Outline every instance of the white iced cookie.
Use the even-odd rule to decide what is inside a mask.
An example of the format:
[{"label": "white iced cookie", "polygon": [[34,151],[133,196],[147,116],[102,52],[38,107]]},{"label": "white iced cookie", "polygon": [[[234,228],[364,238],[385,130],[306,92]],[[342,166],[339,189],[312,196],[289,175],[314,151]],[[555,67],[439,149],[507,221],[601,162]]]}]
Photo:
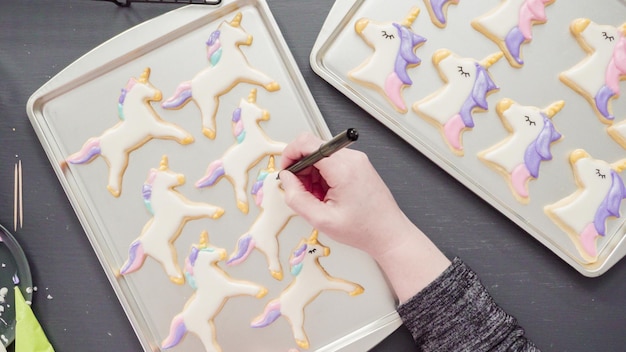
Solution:
[{"label": "white iced cookie", "polygon": [[595,159],[582,149],[577,149],[570,154],[570,161],[578,189],[570,195],[553,204],[549,205],[544,208],[545,213],[564,231],[568,234],[577,248],[582,258],[588,263],[596,262],[598,256],[596,243],[598,238],[605,235],[607,220],[612,217],[619,218],[622,199],[626,198],[626,187],[619,173],[626,168],[626,159],[610,164],[602,160]]},{"label": "white iced cookie", "polygon": [[338,290],[346,292],[351,296],[355,296],[364,292],[363,287],[355,283],[330,276],[319,263],[319,258],[330,255],[330,249],[321,244],[317,238],[317,232],[315,229],[310,237],[302,240],[290,257],[291,272],[295,277],[289,286],[285,288],[278,298],[271,301],[266,305],[264,312],[251,323],[251,327],[258,328],[266,327],[281,316],[285,317],[291,326],[294,338],[299,347],[308,349],[310,344],[304,329],[305,307],[317,297],[323,290]]},{"label": "white iced cookie", "polygon": [[282,153],[286,143],[274,141],[267,136],[260,126],[259,122],[269,120],[269,112],[260,108],[256,104],[256,89],[252,89],[248,101],[241,99],[240,105],[234,112],[232,116],[233,135],[237,142],[227,150],[221,158],[212,162],[208,167],[203,177],[195,183],[197,188],[211,187],[224,176],[231,182],[235,192],[238,208],[244,213],[248,213],[249,208],[247,195],[248,171],[267,155],[276,155]]},{"label": "white iced cookie", "polygon": [[626,78],[626,23],[618,27],[597,24],[586,18],[581,18],[573,21],[570,25],[570,31],[579,44],[588,55],[575,66],[561,73],[559,77],[561,81],[584,97],[589,103],[601,121],[610,125],[614,119],[612,111],[611,101],[619,97],[620,91],[619,82]]},{"label": "white iced cookie", "polygon": [[228,300],[233,297],[245,295],[261,298],[267,294],[267,289],[253,283],[233,279],[218,266],[218,262],[226,258],[226,251],[221,248],[216,248],[208,243],[208,234],[203,232],[200,239],[200,243],[193,245],[189,254],[185,261],[185,274],[188,282],[195,291],[184,307],[182,312],[175,316],[172,320],[169,334],[162,343],[162,348],[167,349],[178,345],[188,332],[195,334],[202,342],[207,352],[219,352],[221,348],[216,338],[216,329],[214,320]]},{"label": "white iced cookie", "polygon": [[154,138],[161,139],[171,139],[183,144],[188,144],[194,141],[193,137],[181,128],[160,118],[151,105],[152,101],[159,102],[162,98],[161,91],[154,87],[149,81],[150,69],[146,68],[139,79],[131,78],[122,90],[117,106],[119,121],[116,125],[106,131],[100,136],[91,138],[84,144],[80,151],[68,157],[65,162],[72,164],[82,164],[90,162],[99,156],[105,160],[109,168],[107,189],[113,196],[118,197],[121,193],[123,176],[128,164],[130,153]]},{"label": "white iced cookie", "polygon": [[354,26],[356,32],[374,51],[370,57],[358,67],[348,73],[349,78],[360,84],[378,91],[398,112],[407,113],[407,108],[402,95],[402,90],[413,83],[408,74],[409,68],[419,65],[421,61],[415,53],[416,48],[424,43],[426,39],[414,33],[411,26],[419,13],[419,9],[414,7],[403,22],[399,23],[393,22],[376,22],[366,18],[359,19]]},{"label": "white iced cookie", "polygon": [[252,193],[255,197],[256,202],[262,209],[257,218],[248,231],[239,238],[236,249],[231,255],[227,263],[229,265],[238,265],[247,259],[252,250],[257,249],[264,254],[268,263],[268,268],[272,276],[278,280],[282,280],[283,276],[283,272],[279,257],[279,244],[277,238],[292,217],[296,215],[294,211],[284,202],[284,192],[282,189],[278,174],[274,167],[274,159],[272,155],[266,169],[260,172],[256,182],[252,189]]},{"label": "white iced cookie", "polygon": [[430,17],[433,24],[440,28],[444,28],[447,24],[447,10],[449,5],[454,5],[458,4],[460,0],[424,0],[424,3],[427,8]]},{"label": "white iced cookie", "polygon": [[542,161],[552,159],[551,144],[561,139],[561,135],[555,128],[551,120],[564,106],[564,101],[558,101],[543,109],[532,106],[523,106],[509,99],[502,99],[496,105],[496,111],[504,126],[509,132],[509,136],[497,144],[478,154],[479,158],[504,176],[508,182],[513,194],[518,201],[525,203],[529,202],[528,181],[539,177],[539,168]]},{"label": "white iced cookie", "polygon": [[215,138],[215,119],[219,105],[219,98],[228,92],[236,85],[243,82],[261,86],[271,92],[280,89],[280,85],[265,74],[249,65],[248,61],[238,46],[243,45],[251,45],[253,38],[241,26],[242,14],[238,13],[230,22],[224,22],[211,34],[207,43],[207,57],[209,61],[209,66],[201,71],[190,81],[180,83],[173,96],[162,103],[162,107],[166,109],[179,109],[185,106],[188,102],[193,100],[200,110],[202,118],[203,133],[209,138]]},{"label": "white iced cookie", "polygon": [[462,136],[463,132],[474,127],[473,111],[484,111],[488,110],[487,96],[498,89],[487,69],[504,55],[500,52],[489,56],[481,61],[470,58],[462,58],[446,49],[440,49],[434,53],[432,59],[445,85],[441,88],[425,98],[413,104],[413,109],[418,115],[434,125],[440,130],[444,139],[452,151],[459,156],[464,155]]},{"label": "white iced cookie", "polygon": [[532,40],[532,26],[536,24],[541,24],[547,21],[545,7],[553,3],[556,0],[504,0],[498,7],[484,15],[472,21],[470,25],[491,40],[496,43],[505,56],[511,66],[518,68],[522,67],[524,63],[522,56],[522,45],[528,43]]},{"label": "white iced cookie", "polygon": [[163,156],[159,169],[151,169],[142,189],[143,199],[147,209],[153,216],[144,226],[140,235],[130,246],[129,257],[120,270],[120,275],[127,275],[140,269],[147,257],[151,257],[160,263],[172,282],[179,284],[184,284],[184,276],[177,262],[176,251],[173,244],[179,236],[187,222],[194,219],[207,218],[216,219],[222,216],[225,211],[221,208],[205,203],[191,202],[174,188],[185,183],[185,176],[169,170],[167,157]]}]

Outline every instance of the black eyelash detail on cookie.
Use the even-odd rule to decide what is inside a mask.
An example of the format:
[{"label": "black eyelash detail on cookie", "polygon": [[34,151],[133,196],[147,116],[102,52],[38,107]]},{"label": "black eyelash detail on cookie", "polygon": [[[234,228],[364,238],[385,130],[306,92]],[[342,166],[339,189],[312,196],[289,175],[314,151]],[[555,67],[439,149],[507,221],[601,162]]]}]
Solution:
[{"label": "black eyelash detail on cookie", "polygon": [[533,126],[537,124],[532,120],[531,121],[530,117],[525,115],[526,121],[527,122],[528,122],[530,126]]},{"label": "black eyelash detail on cookie", "polygon": [[396,37],[392,34],[389,34],[385,31],[384,30],[381,32],[383,37],[387,39],[393,39]]},{"label": "black eyelash detail on cookie", "polygon": [[469,77],[470,75],[470,73],[464,71],[462,66],[457,66],[458,70],[459,73],[464,77]]},{"label": "black eyelash detail on cookie", "polygon": [[596,175],[603,179],[607,178],[606,177],[606,175],[601,173],[600,170],[601,169],[596,169]]},{"label": "black eyelash detail on cookie", "polygon": [[611,42],[615,40],[614,36],[610,36],[606,33],[608,32],[602,32],[603,37],[604,39],[608,39]]}]

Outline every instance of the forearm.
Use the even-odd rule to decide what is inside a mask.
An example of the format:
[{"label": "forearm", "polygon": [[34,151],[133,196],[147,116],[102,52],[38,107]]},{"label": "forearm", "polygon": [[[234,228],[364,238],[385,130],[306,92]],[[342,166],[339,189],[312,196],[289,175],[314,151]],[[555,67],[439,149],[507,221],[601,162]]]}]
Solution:
[{"label": "forearm", "polygon": [[386,275],[401,303],[405,302],[423,289],[439,276],[450,264],[449,260],[421,231],[402,214],[402,219],[395,219],[393,226],[393,232],[389,235],[394,237],[388,239],[389,246],[383,250],[377,249],[372,255]]},{"label": "forearm", "polygon": [[413,297],[399,306],[398,311],[404,323],[411,332],[418,346],[424,351],[540,351],[535,345],[524,337],[524,332],[515,319],[502,310],[493,300],[474,272],[459,259],[455,259],[451,265],[433,282]]}]

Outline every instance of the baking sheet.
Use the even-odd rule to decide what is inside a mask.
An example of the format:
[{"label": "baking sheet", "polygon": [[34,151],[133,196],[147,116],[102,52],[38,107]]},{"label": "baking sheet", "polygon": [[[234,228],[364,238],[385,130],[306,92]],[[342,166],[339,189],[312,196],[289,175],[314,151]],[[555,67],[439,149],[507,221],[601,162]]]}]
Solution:
[{"label": "baking sheet", "polygon": [[[181,268],[193,242],[198,243],[201,231],[208,230],[210,243],[232,253],[239,236],[247,231],[260,212],[249,193],[250,212],[246,215],[237,209],[233,188],[225,178],[210,188],[196,189],[193,183],[202,177],[209,163],[219,158],[235,141],[231,131],[231,118],[241,99],[247,99],[253,87],[257,89],[256,105],[270,112],[270,119],[258,123],[272,140],[289,142],[305,130],[329,139],[330,134],[264,0],[230,0],[217,7],[203,6],[188,6],[146,22],[108,41],[71,65],[32,95],[28,105],[29,116],[44,148],[104,268],[146,351],[159,351],[161,342],[168,334],[172,318],[179,313],[194,291],[189,285],[179,286],[171,282],[157,261],[149,257],[139,271],[120,277],[116,275],[128,256],[130,245],[150,218],[142,200],[142,186],[151,168],[158,168],[163,154],[168,156],[170,170],[184,174],[187,182],[175,189],[190,200],[221,206],[226,210],[222,218],[190,220],[174,244]],[[157,103],[151,104],[159,116],[191,133],[196,141],[184,146],[171,140],[152,140],[131,153],[119,198],[113,197],[106,188],[107,165],[101,157],[85,165],[65,165],[64,160],[79,149],[88,138],[99,135],[118,121],[117,104],[120,90],[131,77],[138,78],[147,66],[151,69],[150,82],[162,91],[164,100],[170,97],[181,82],[191,79],[207,65],[206,42],[212,32],[224,21],[231,21],[239,11],[242,15],[241,27],[253,36],[252,44],[240,46],[250,65],[270,76],[280,84],[281,90],[272,92],[248,83],[239,83],[220,98],[216,121],[216,138],[212,140],[203,135],[200,114],[196,104],[190,103],[178,110],[164,110]],[[339,291],[324,292],[305,309],[305,328],[311,344],[310,351],[367,350],[400,325],[395,308],[395,299],[382,274],[373,260],[360,252],[334,242],[320,233],[320,241],[332,249],[331,255],[319,261],[331,275],[361,284],[366,289],[362,295],[351,297]],[[296,216],[279,235],[280,259],[286,276],[281,282],[269,276],[265,257],[255,250],[243,264],[231,267],[219,264],[231,277],[261,284],[270,291],[264,298],[236,297],[230,299],[215,320],[217,340],[224,351],[285,351],[296,346],[289,325],[283,317],[264,329],[249,328],[251,320],[261,314],[266,303],[277,296],[291,281],[288,259],[290,253],[302,238],[310,236],[311,227]],[[204,351],[201,341],[191,333],[171,351]],[[261,169],[269,163],[266,156],[248,172],[248,192]]]},{"label": "baking sheet", "polygon": [[[448,49],[457,55],[480,60],[499,51],[498,46],[469,25],[472,20],[498,7],[502,2],[498,0],[482,1],[462,1],[447,6],[448,24],[442,29],[432,23],[423,1],[394,0],[393,7],[383,0],[338,0],[329,14],[311,53],[311,64],[315,72],[469,188],[504,214],[585,276],[600,276],[626,254],[624,239],[623,218],[609,219],[605,237],[598,240],[598,261],[591,263],[581,257],[568,235],[545,215],[544,207],[569,195],[577,189],[568,159],[571,150],[582,148],[594,157],[611,163],[626,158],[626,150],[612,140],[586,100],[559,80],[558,74],[571,68],[587,56],[570,33],[570,22],[577,18],[588,18],[597,23],[618,27],[626,22],[626,4],[617,0],[598,2],[580,0],[557,1],[546,7],[547,23],[532,26],[532,41],[521,46],[525,65],[520,69],[512,68],[504,57],[488,69],[499,90],[488,96],[489,111],[473,113],[475,128],[462,134],[465,155],[460,157],[451,151],[436,128],[413,111],[410,106],[445,85],[430,58],[439,49]],[[530,203],[524,205],[516,200],[503,177],[478,159],[477,154],[503,140],[508,134],[496,112],[495,103],[505,97],[524,105],[543,108],[558,100],[565,100],[565,106],[551,121],[564,138],[551,145],[553,160],[541,162],[539,178],[529,182]],[[422,64],[407,71],[413,85],[402,91],[409,110],[406,114],[398,112],[376,91],[356,83],[347,74],[368,59],[373,51],[355,32],[354,25],[361,17],[380,22],[402,21],[414,6],[421,10],[412,27],[415,33],[428,40],[415,51]],[[626,118],[626,98],[611,101],[616,123]],[[623,201],[620,208],[623,215],[625,206]]]},{"label": "baking sheet", "polygon": [[0,343],[6,347],[14,341],[16,327],[14,286],[17,284],[27,302],[30,302],[32,298],[32,282],[30,270],[25,254],[17,241],[7,229],[0,225]]}]

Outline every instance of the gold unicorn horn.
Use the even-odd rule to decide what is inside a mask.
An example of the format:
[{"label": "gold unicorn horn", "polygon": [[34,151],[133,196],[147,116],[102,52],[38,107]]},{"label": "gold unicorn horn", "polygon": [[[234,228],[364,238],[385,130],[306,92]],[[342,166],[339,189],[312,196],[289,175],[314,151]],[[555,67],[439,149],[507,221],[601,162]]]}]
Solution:
[{"label": "gold unicorn horn", "polygon": [[141,83],[147,83],[150,75],[151,71],[149,67],[147,67],[142,73],[138,81]]},{"label": "gold unicorn horn", "polygon": [[561,111],[565,104],[566,103],[562,100],[555,102],[546,108],[544,110],[545,115],[546,114],[548,118],[551,118],[559,112]]},{"label": "gold unicorn horn", "polygon": [[274,172],[275,170],[275,160],[274,155],[270,155],[269,161],[268,162],[267,171],[270,172]]},{"label": "gold unicorn horn", "polygon": [[407,16],[403,21],[401,24],[406,27],[409,29],[419,14],[420,13],[420,9],[416,7],[415,7],[413,8],[412,8]]},{"label": "gold unicorn horn", "polygon": [[203,230],[200,235],[199,243],[199,247],[201,248],[205,248],[208,247],[208,232],[205,230]]},{"label": "gold unicorn horn", "polygon": [[309,244],[313,244],[318,243],[318,230],[314,229],[312,232],[312,233],[307,241]]},{"label": "gold unicorn horn", "polygon": [[505,55],[501,52],[497,52],[497,53],[491,55],[482,60],[480,63],[484,68],[488,68],[502,58]]},{"label": "gold unicorn horn", "polygon": [[620,173],[625,170],[626,170],[626,159],[622,159],[622,160],[616,162],[612,164],[611,163],[611,167],[619,173]]},{"label": "gold unicorn horn", "polygon": [[239,27],[241,23],[242,17],[242,13],[240,12],[236,14],[236,15],[230,23],[231,26],[235,27]]},{"label": "gold unicorn horn", "polygon": [[256,88],[252,88],[248,98],[248,102],[252,104],[256,104],[257,90]]},{"label": "gold unicorn horn", "polygon": [[624,37],[625,35],[626,37],[626,21],[625,23],[621,25],[618,29],[618,31],[620,31]]},{"label": "gold unicorn horn", "polygon": [[168,169],[168,159],[167,155],[163,155],[161,161],[160,160],[160,165],[159,170],[163,171]]}]

